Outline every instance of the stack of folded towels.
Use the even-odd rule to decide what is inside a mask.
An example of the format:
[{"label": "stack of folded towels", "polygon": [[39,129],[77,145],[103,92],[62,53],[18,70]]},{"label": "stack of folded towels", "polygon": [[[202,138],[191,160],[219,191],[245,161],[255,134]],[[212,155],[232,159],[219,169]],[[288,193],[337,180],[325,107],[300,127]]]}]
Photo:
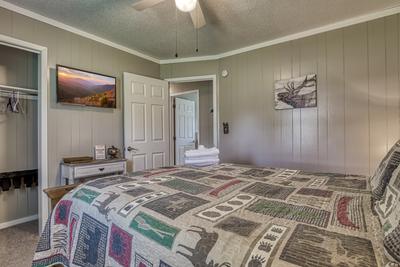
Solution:
[{"label": "stack of folded towels", "polygon": [[206,148],[203,146],[201,144],[197,150],[189,150],[185,152],[185,165],[195,166],[196,167],[200,167],[212,165],[220,163],[219,162],[219,151],[216,147],[210,148]]}]

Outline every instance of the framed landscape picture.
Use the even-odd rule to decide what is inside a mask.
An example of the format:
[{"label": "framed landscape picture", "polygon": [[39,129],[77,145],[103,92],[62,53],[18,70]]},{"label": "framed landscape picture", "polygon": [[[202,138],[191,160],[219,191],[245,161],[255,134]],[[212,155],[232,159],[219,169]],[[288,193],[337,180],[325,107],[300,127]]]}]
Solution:
[{"label": "framed landscape picture", "polygon": [[300,108],[315,107],[317,106],[317,78],[316,74],[310,74],[303,76],[286,80],[282,80],[276,81],[274,86],[275,96],[275,108],[276,110]]},{"label": "framed landscape picture", "polygon": [[56,69],[57,77],[57,102],[67,104],[88,106],[106,108],[116,108],[116,78],[114,77],[96,73],[73,68],[59,65],[58,64]]}]

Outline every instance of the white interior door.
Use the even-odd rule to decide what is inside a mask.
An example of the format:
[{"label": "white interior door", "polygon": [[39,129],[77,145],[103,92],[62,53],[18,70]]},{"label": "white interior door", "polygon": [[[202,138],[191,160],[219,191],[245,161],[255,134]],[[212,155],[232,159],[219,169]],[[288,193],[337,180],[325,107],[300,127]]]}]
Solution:
[{"label": "white interior door", "polygon": [[169,111],[168,107],[169,103],[169,97],[168,82],[161,80],[128,73],[124,73],[123,77],[124,83],[124,135],[125,157],[128,161],[129,169],[136,171],[161,167],[169,165]]},{"label": "white interior door", "polygon": [[175,143],[176,159],[176,165],[184,165],[184,153],[186,150],[195,149],[195,102],[190,100],[183,99],[176,96],[175,101],[175,135],[176,139]]}]

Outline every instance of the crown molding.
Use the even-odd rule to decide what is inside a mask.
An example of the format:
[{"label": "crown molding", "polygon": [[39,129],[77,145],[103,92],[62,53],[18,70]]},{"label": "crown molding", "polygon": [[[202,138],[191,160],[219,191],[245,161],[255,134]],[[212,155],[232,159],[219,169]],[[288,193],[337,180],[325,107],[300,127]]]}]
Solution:
[{"label": "crown molding", "polygon": [[128,53],[150,61],[155,63],[160,64],[160,59],[150,56],[138,51],[119,44],[113,42],[98,36],[78,29],[53,19],[44,16],[29,10],[10,3],[3,0],[0,0],[0,7],[4,8],[9,10],[31,18],[45,23],[53,26],[67,31],[84,37],[106,45]]},{"label": "crown molding", "polygon": [[216,60],[227,57],[247,52],[266,47],[282,43],[299,39],[326,32],[342,28],[361,23],[373,20],[392,15],[400,13],[400,6],[394,6],[394,7],[375,12],[360,16],[349,19],[344,20],[312,29],[289,35],[268,41],[249,46],[215,55],[211,55],[198,57],[193,57],[173,59],[160,60],[160,64],[167,64],[180,63],[201,61]]},{"label": "crown molding", "polygon": [[308,30],[267,41],[249,46],[214,55],[209,55],[197,57],[190,57],[164,60],[153,57],[141,52],[113,42],[103,38],[76,28],[26,9],[2,0],[0,0],[0,7],[4,8],[39,21],[46,23],[53,26],[104,44],[117,49],[161,65],[166,64],[216,60],[227,57],[251,51],[270,46],[326,32],[365,22],[396,14],[400,13],[400,6],[398,5],[390,8],[344,20]]}]

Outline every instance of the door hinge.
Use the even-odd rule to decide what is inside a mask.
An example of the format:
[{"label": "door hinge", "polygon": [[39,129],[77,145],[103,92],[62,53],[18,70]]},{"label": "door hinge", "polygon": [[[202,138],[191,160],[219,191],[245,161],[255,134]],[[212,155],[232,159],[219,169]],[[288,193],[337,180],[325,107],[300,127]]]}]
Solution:
[{"label": "door hinge", "polygon": [[173,109],[177,108],[176,107],[175,103],[174,105],[173,103]]},{"label": "door hinge", "polygon": [[173,140],[176,141],[176,136],[175,137],[174,135]]}]

